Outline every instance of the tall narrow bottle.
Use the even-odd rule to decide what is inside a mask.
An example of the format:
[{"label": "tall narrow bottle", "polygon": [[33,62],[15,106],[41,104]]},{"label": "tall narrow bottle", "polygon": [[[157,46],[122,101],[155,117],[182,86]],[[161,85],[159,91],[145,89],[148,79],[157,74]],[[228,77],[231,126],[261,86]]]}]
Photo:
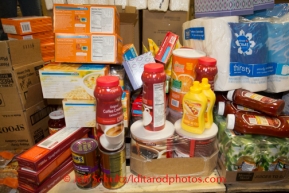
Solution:
[{"label": "tall narrow bottle", "polygon": [[202,78],[202,83],[200,84],[203,91],[203,92],[207,98],[207,107],[205,113],[204,120],[205,118],[205,127],[206,129],[210,129],[213,123],[213,108],[216,100],[216,96],[214,92],[211,90],[211,86],[207,78]]}]

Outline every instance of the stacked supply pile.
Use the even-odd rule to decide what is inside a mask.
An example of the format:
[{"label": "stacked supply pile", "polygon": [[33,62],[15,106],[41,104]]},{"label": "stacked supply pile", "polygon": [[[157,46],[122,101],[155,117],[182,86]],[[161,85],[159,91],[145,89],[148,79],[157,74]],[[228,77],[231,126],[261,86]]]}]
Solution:
[{"label": "stacked supply pile", "polygon": [[0,120],[2,131],[0,135],[0,147],[6,150],[13,149],[27,149],[48,135],[48,130],[47,123],[50,110],[43,99],[38,70],[43,67],[44,63],[42,59],[40,45],[40,41],[36,39],[31,40],[0,41],[0,45],[0,95]]},{"label": "stacked supply pile", "polygon": [[8,34],[9,41],[10,40],[14,40],[35,39],[40,39],[42,58],[44,62],[53,61],[54,59],[54,36],[53,32],[52,19],[51,17],[43,16],[33,16],[29,17],[22,17],[2,19],[2,23],[4,32]]},{"label": "stacked supply pile", "polygon": [[285,104],[283,100],[268,97],[242,89],[227,92],[227,101],[224,97],[223,101],[219,101],[216,111],[215,119],[220,129],[218,134],[220,151],[220,158],[218,162],[218,168],[221,174],[228,179],[226,183],[231,184],[241,182],[251,182],[255,183],[260,182],[279,181],[285,179],[288,171],[288,158],[289,152],[288,147],[289,128],[288,121],[289,117],[281,114]]},{"label": "stacked supply pile", "polygon": [[41,191],[42,192],[47,192],[55,185],[60,181],[68,174],[73,170],[73,163],[71,157],[71,144],[78,139],[87,137],[88,133],[91,129],[89,128],[65,127],[32,147],[28,150],[18,156],[17,159],[19,165],[18,174],[19,185],[18,189],[22,192],[36,193]]}]

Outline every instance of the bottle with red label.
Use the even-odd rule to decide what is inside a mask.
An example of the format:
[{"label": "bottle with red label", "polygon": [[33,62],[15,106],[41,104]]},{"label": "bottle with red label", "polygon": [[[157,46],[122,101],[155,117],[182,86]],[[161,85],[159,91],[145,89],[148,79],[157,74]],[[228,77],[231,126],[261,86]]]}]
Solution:
[{"label": "bottle with red label", "polygon": [[225,101],[227,102],[219,101],[217,107],[217,111],[218,115],[228,116],[226,115],[229,114],[234,114],[239,111],[244,111],[244,112],[248,111],[253,112],[254,110],[240,105],[234,104],[234,103],[230,101]]},{"label": "bottle with red label", "polygon": [[278,137],[287,138],[289,137],[289,116],[282,116],[274,117],[262,115],[255,112],[248,112],[244,113],[239,111],[234,114],[228,114],[227,117],[227,128],[229,129],[233,129],[233,130],[243,134],[256,134],[261,135]]},{"label": "bottle with red label", "polygon": [[96,105],[96,121],[98,124],[107,125],[113,125],[119,123],[123,121],[123,112],[121,100],[122,93],[122,89],[119,84],[119,78],[116,76],[102,76],[97,78],[97,81],[96,86],[94,91],[94,95],[96,99],[97,104]]},{"label": "bottle with red label", "polygon": [[203,78],[208,78],[209,82],[209,83],[211,86],[211,90],[215,91],[214,90],[214,86],[215,76],[217,75],[218,71],[216,63],[217,63],[216,59],[209,57],[202,57],[198,59],[198,64],[197,64],[195,69],[196,75],[196,81],[197,81],[201,82]]},{"label": "bottle with red label", "polygon": [[232,101],[237,104],[240,105],[259,111],[272,116],[277,116],[281,114],[285,106],[285,104],[284,100],[280,99],[275,99],[257,94],[244,89],[235,89],[237,90],[232,90],[227,93],[227,96],[228,100]]},{"label": "bottle with red label", "polygon": [[165,125],[166,118],[165,91],[165,87],[166,75],[164,69],[164,65],[156,63],[150,63],[145,65],[144,66],[144,71],[142,75],[143,87],[143,93],[142,97],[143,107],[143,125],[145,129],[152,131],[158,131],[164,129]]}]

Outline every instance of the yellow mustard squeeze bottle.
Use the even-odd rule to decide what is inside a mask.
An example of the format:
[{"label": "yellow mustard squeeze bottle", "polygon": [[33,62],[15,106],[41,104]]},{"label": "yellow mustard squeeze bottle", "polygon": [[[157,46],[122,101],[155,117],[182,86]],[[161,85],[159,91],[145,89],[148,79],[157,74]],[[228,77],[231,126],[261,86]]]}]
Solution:
[{"label": "yellow mustard squeeze bottle", "polygon": [[208,78],[202,78],[202,83],[200,84],[203,91],[203,92],[207,98],[207,109],[206,109],[204,118],[205,120],[205,127],[206,129],[210,129],[213,123],[213,109],[216,99],[215,93],[211,90],[211,85],[209,83]]},{"label": "yellow mustard squeeze bottle", "polygon": [[203,92],[202,93],[202,89],[200,86],[200,82],[198,81],[194,81],[192,86],[190,88],[190,92],[186,93],[183,99],[183,115],[181,123],[182,129],[189,132],[197,134],[201,134],[204,132],[205,128],[205,117],[204,119],[206,109],[207,107],[207,98]]}]

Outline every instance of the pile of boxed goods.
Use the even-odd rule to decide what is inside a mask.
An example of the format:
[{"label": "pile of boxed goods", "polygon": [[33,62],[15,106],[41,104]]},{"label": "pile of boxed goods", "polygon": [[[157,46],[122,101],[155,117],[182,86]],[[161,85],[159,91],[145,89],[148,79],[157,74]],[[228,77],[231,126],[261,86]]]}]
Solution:
[{"label": "pile of boxed goods", "polygon": [[[104,188],[113,190],[123,187],[126,182],[117,179],[126,177],[126,166],[129,160],[131,174],[146,177],[173,176],[210,176],[216,168],[227,184],[243,183],[278,182],[288,178],[289,148],[289,118],[286,114],[288,84],[288,69],[286,50],[289,44],[287,31],[288,4],[274,5],[273,1],[244,1],[241,7],[234,1],[229,1],[228,9],[217,10],[225,5],[221,2],[212,6],[204,6],[203,1],[195,1],[195,10],[197,19],[189,20],[189,1],[165,0],[152,1],[148,0],[107,1],[87,0],[45,0],[46,7],[53,12],[53,17],[8,18],[1,21],[10,41],[0,42],[0,120],[1,150],[26,149],[15,158],[19,164],[12,175],[11,188],[17,188],[21,192],[47,192],[68,174],[74,170],[75,186],[84,190],[98,187],[101,183]],[[277,98],[261,95],[258,91],[281,93]],[[15,155],[0,152],[8,163]],[[274,8],[275,12],[269,12],[266,8]],[[254,10],[261,10],[254,14]]]},{"label": "pile of boxed goods", "polygon": [[32,16],[30,17],[22,17],[2,19],[2,23],[4,32],[7,33],[9,41],[10,40],[18,40],[35,39],[40,39],[42,57],[43,61],[47,62],[55,60],[54,59],[54,36],[53,31],[52,18],[47,16]]}]

